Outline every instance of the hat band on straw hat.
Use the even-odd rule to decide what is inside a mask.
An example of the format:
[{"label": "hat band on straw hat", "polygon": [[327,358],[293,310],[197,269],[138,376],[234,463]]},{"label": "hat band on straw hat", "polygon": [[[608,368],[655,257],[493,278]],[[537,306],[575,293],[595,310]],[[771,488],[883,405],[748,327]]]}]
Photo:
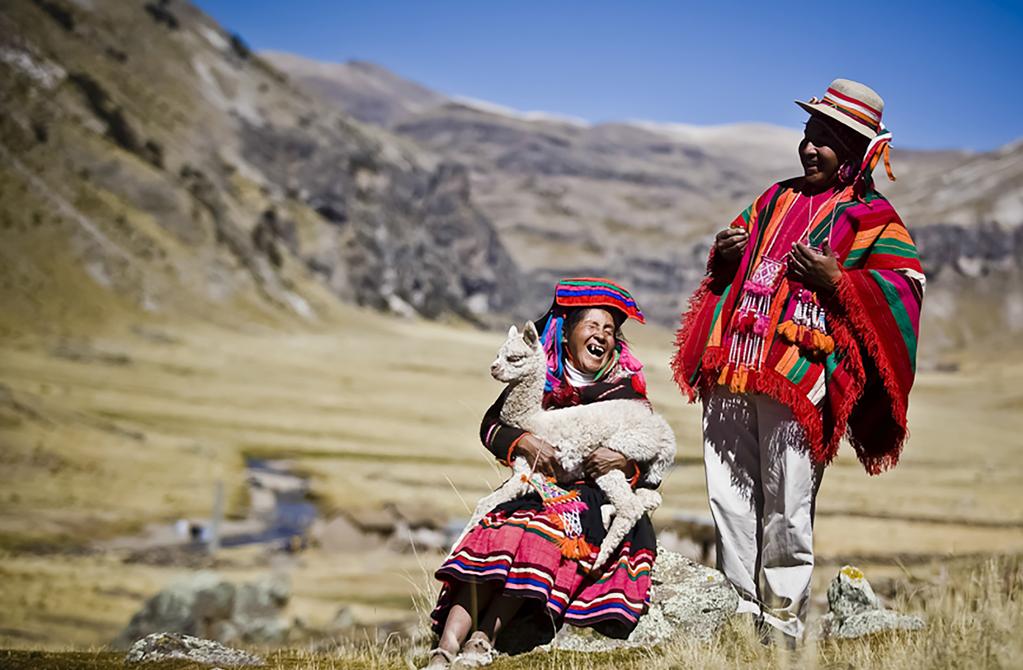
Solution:
[{"label": "hat band on straw hat", "polygon": [[876,132],[880,130],[881,112],[861,101],[841,93],[835,89],[829,87],[822,100],[811,99],[810,103],[826,104],[854,120],[872,129]]}]

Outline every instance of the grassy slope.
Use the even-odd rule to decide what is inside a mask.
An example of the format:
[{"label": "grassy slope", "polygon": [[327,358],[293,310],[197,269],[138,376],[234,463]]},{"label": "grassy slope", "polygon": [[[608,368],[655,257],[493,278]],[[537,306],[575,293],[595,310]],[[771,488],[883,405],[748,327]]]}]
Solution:
[{"label": "grassy slope", "polygon": [[[110,639],[144,597],[182,572],[174,568],[122,564],[112,555],[69,556],[51,553],[156,521],[207,513],[215,478],[227,480],[235,512],[244,505],[240,477],[244,454],[291,455],[308,474],[325,511],[372,511],[392,502],[442,518],[465,513],[465,507],[504,476],[478,444],[478,418],[500,388],[485,372],[502,336],[450,325],[393,319],[351,308],[341,308],[328,324],[285,331],[252,325],[236,329],[192,323],[115,321],[106,331],[69,340],[19,338],[0,351],[0,383],[6,395],[0,409],[0,541],[4,550],[0,596],[9,605],[0,614],[0,639],[11,645],[98,644]],[[912,440],[897,471],[869,479],[847,449],[827,473],[819,505],[818,550],[824,562],[850,557],[879,564],[982,553],[1023,552],[1023,466],[1018,459],[1022,366],[1015,364],[950,374],[924,373],[914,394],[911,411]],[[358,619],[368,623],[410,615],[410,595],[431,592],[429,573],[441,557],[399,555],[376,549],[341,556],[309,551],[293,574],[296,597],[291,611],[316,624],[325,624],[341,604],[354,604]],[[679,437],[680,462],[666,482],[664,515],[676,510],[706,511],[703,475],[699,460],[699,412],[681,403],[668,375],[669,332],[634,328],[633,342],[647,369],[653,401],[670,419]],[[266,563],[245,553],[227,556],[223,571],[241,578],[266,570]],[[898,576],[893,568],[876,568],[875,576]],[[993,519],[1006,527],[984,526]]]},{"label": "grassy slope", "polygon": [[[898,597],[898,606],[923,614],[929,623],[924,632],[883,634],[859,640],[812,642],[793,652],[760,646],[748,621],[732,620],[708,645],[681,641],[654,648],[592,655],[558,652],[535,652],[514,658],[499,658],[491,667],[495,670],[519,670],[538,668],[554,670],[605,669],[653,670],[696,667],[711,670],[741,667],[776,668],[802,667],[883,669],[924,668],[1021,668],[1023,640],[1017,633],[1023,621],[1023,568],[1018,559],[955,564],[938,579],[907,578],[912,590]],[[348,644],[328,652],[278,651],[267,653],[268,666],[275,670],[406,669],[423,660],[423,650],[398,643],[378,644]],[[41,670],[71,667],[104,670],[123,667],[121,654],[106,652],[23,652],[0,651],[0,665],[9,668]],[[168,663],[159,667],[191,670],[200,666],[184,663]]]}]

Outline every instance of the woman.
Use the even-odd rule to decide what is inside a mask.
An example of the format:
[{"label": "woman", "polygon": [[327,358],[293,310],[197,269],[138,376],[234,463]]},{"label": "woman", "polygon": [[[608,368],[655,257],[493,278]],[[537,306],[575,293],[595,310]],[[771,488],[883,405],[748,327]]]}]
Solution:
[{"label": "woman", "polygon": [[872,89],[856,81],[834,80],[823,98],[799,103],[810,115],[798,152],[805,175],[773,185],[716,238],[705,281],[693,297],[679,333],[673,367],[678,385],[693,401],[698,392],[704,402],[705,467],[711,509],[717,532],[717,564],[740,593],[739,612],[749,612],[793,640],[802,636],[813,566],[812,528],[815,499],[825,465],[834,458],[840,438],[846,434],[867,471],[873,475],[896,465],[906,433],[906,408],[914,374],[916,346],[924,279],[913,242],[892,205],[873,187],[872,170],[882,158],[891,179],[887,148],[892,135],[881,124],[883,101]]},{"label": "woman", "polygon": [[[649,602],[650,573],[656,554],[655,536],[649,518],[645,515],[627,536],[600,575],[588,572],[605,533],[600,507],[609,502],[593,480],[615,468],[624,470],[635,486],[655,487],[660,483],[645,475],[644,464],[631,462],[609,449],[598,449],[584,464],[586,480],[557,482],[563,490],[576,492],[585,507],[580,513],[584,551],[576,551],[578,543],[565,542],[564,522],[559,516],[546,512],[537,493],[497,506],[455,549],[435,574],[444,584],[432,617],[440,642],[430,655],[429,668],[446,668],[461,649],[461,665],[484,664],[493,658],[495,643],[510,651],[521,651],[549,641],[562,623],[591,627],[607,636],[622,638],[629,636]],[[641,365],[631,354],[620,332],[625,319],[645,320],[628,291],[606,279],[564,279],[557,285],[551,309],[536,324],[549,359],[544,407],[555,408],[614,399],[647,400]],[[536,469],[556,479],[561,475],[553,446],[524,431],[502,424],[499,417],[507,389],[486,413],[481,426],[481,441],[506,466],[516,456],[524,456]]]}]

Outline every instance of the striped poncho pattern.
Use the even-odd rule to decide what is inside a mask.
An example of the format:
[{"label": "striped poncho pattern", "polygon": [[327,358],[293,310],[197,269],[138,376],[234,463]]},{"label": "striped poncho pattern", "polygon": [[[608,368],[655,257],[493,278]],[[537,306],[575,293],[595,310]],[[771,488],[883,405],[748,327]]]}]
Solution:
[{"label": "striped poncho pattern", "polygon": [[[832,462],[843,434],[847,436],[868,473],[877,474],[896,465],[907,434],[906,416],[909,392],[913,384],[924,279],[915,244],[891,204],[873,188],[859,194],[853,185],[833,192],[828,204],[811,218],[806,196],[799,196],[800,178],[773,185],[731,223],[748,231],[750,240],[734,276],[722,280],[712,249],[708,276],[694,294],[676,337],[676,351],[672,365],[676,382],[692,402],[719,383],[739,392],[764,393],[787,405],[806,433],[814,462],[825,464]],[[816,296],[825,310],[834,348],[825,358],[779,336],[772,336],[759,369],[737,375],[728,365],[728,349],[733,334],[731,324],[745,281],[769,250],[787,251],[804,233],[809,222],[809,244],[820,247],[828,238],[842,268],[842,277],[833,296]],[[771,299],[768,332],[775,334],[780,324],[792,319],[802,285],[786,277]]]}]

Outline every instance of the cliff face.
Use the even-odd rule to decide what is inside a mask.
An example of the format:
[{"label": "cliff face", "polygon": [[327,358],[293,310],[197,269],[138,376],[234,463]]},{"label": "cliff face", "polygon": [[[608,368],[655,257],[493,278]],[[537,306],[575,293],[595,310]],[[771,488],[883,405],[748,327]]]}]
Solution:
[{"label": "cliff face", "polygon": [[[301,84],[314,80],[318,90],[343,109],[367,106],[367,95],[392,112],[371,120],[469,168],[474,195],[529,278],[528,305],[539,310],[551,283],[562,275],[598,273],[619,278],[632,288],[652,320],[673,325],[689,293],[703,274],[706,251],[714,231],[725,225],[770,183],[800,173],[796,150],[801,134],[789,129],[753,124],[703,128],[683,125],[637,122],[592,125],[548,115],[520,113],[486,104],[424,97],[418,85],[396,86],[393,73],[379,74],[379,85],[365,85],[366,68],[359,64],[324,65],[273,54],[270,58]],[[890,198],[919,243],[930,280],[925,314],[926,341],[950,347],[1021,328],[1020,225],[1023,221],[1023,141],[989,152],[893,150],[893,161],[898,180],[890,184],[880,171],[877,176],[881,190]],[[964,325],[964,315],[982,305],[990,314],[978,322]],[[360,94],[353,95],[352,82],[356,74],[365,82]]]},{"label": "cliff face", "polygon": [[983,350],[988,353],[1007,347],[1018,349],[1018,335],[1023,329],[1023,225],[1009,226],[994,222],[973,225],[939,224],[918,227],[913,231],[928,278],[928,285],[925,301],[922,341],[928,342],[928,352],[967,349]]},{"label": "cliff face", "polygon": [[293,87],[286,78],[190,4],[165,0],[143,3],[12,0],[0,9],[0,221],[0,294],[5,308],[0,324],[6,331],[43,330],[61,333],[144,311],[159,315],[189,315],[221,321],[315,319],[339,300],[432,317],[449,314],[479,321],[516,303],[519,273],[487,217],[473,204],[465,170],[384,131],[369,127]]},{"label": "cliff face", "polygon": [[[1,329],[67,331],[137,314],[188,315],[224,322],[319,318],[340,301],[433,318],[452,315],[478,322],[538,313],[547,306],[551,283],[565,275],[596,274],[616,277],[632,288],[652,320],[672,325],[701,275],[710,238],[768,184],[798,172],[796,131],[754,124],[713,128],[634,122],[595,125],[451,99],[367,63],[323,65],[276,53],[269,63],[188,3],[162,0],[137,5],[109,1],[13,0],[0,8],[0,234]],[[882,185],[918,239],[931,280],[925,317],[930,341],[951,347],[1021,328],[1020,225],[1023,220],[1023,142],[990,153],[895,151],[898,183]]]}]

